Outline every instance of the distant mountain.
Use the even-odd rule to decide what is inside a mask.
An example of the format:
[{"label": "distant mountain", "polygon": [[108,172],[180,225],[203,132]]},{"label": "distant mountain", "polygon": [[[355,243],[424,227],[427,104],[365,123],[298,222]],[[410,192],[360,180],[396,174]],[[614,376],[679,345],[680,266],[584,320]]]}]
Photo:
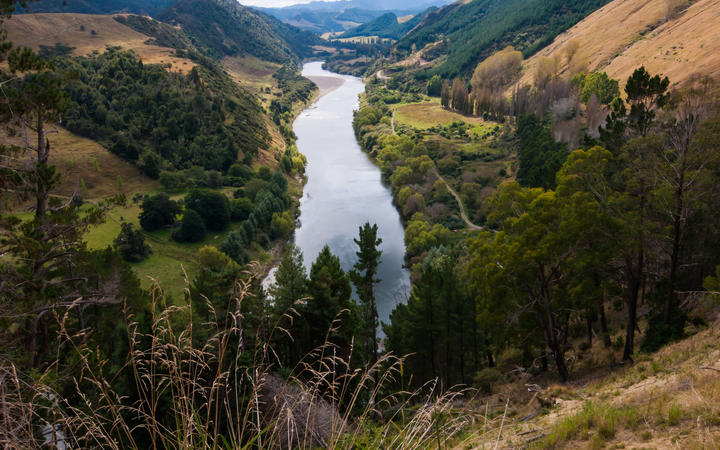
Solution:
[{"label": "distant mountain", "polygon": [[175,2],[177,0],[41,0],[39,1],[28,2],[27,8],[20,8],[18,13],[69,13],[102,14],[127,13],[146,15],[154,16],[162,11]]},{"label": "distant mountain", "polygon": [[397,15],[391,12],[385,14],[369,22],[349,30],[338,37],[345,38],[363,36],[375,36],[397,40],[401,38],[423,21],[427,15],[437,11],[436,7],[429,8],[424,12],[416,15],[410,19],[401,23]]},{"label": "distant mountain", "polygon": [[403,0],[342,0],[338,1],[316,1],[306,4],[295,5],[282,8],[257,8],[285,22],[306,30],[320,34],[328,32],[336,32],[350,29],[356,26],[372,21],[385,14],[391,12],[399,16],[415,15],[430,7],[436,7],[449,4],[453,0],[419,0],[415,1]]},{"label": "distant mountain", "polygon": [[428,44],[436,44],[433,51],[434,66],[424,72],[426,77],[436,73],[447,78],[471,73],[476,64],[496,51],[510,45],[521,51],[528,57],[552,42],[554,38],[609,2],[609,0],[474,0],[466,2],[458,2],[440,9],[428,15],[422,24],[409,33],[397,43],[398,53],[409,55],[413,48],[422,49]]},{"label": "distant mountain", "polygon": [[262,12],[241,5],[233,0],[181,0],[158,15],[158,19],[176,26],[180,26],[198,47],[206,49],[211,55],[220,58],[226,56],[237,56],[248,54],[270,62],[284,63],[304,58],[312,54],[311,46],[323,42],[320,38],[309,32],[300,30]]}]

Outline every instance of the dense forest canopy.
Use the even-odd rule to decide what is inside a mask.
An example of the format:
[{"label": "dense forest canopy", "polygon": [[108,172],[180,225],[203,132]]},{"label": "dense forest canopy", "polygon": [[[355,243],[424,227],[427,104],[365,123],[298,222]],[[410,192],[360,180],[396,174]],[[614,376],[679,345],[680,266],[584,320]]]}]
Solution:
[{"label": "dense forest canopy", "polygon": [[268,135],[262,119],[262,109],[253,97],[232,83],[225,83],[223,90],[213,88],[210,78],[225,76],[196,65],[189,75],[168,72],[163,66],[144,65],[133,53],[112,48],[103,54],[75,60],[63,59],[58,66],[76,76],[65,85],[72,103],[66,114],[66,125],[69,130],[96,140],[121,157],[136,162],[145,173],[156,179],[162,169],[175,170],[186,169],[193,165],[224,172],[240,157],[247,154],[252,155],[267,144]]}]

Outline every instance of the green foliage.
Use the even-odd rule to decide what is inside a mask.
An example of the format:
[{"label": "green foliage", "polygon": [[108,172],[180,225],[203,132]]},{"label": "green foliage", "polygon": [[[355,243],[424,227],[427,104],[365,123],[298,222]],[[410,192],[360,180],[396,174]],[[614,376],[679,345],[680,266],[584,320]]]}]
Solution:
[{"label": "green foliage", "polygon": [[620,94],[618,81],[610,78],[605,72],[594,72],[589,74],[582,73],[577,75],[573,78],[572,83],[577,87],[580,94],[580,100],[584,103],[588,103],[592,95],[595,95],[599,102],[605,105],[609,105],[614,99],[619,97]]},{"label": "green foliage", "polygon": [[134,229],[131,223],[122,223],[120,232],[113,242],[114,247],[124,260],[130,262],[139,262],[147,258],[151,252],[150,248],[145,242],[145,237],[142,231]]},{"label": "green foliage", "polygon": [[[303,347],[307,351],[314,349],[325,342],[326,335],[334,343],[345,351],[349,349],[358,325],[358,317],[357,306],[351,299],[351,286],[348,276],[341,267],[339,258],[331,253],[329,247],[325,246],[321,251],[311,267],[308,286],[309,300],[298,311],[306,324],[306,328],[302,337]],[[336,331],[329,333],[335,319],[342,319],[340,324],[334,324]]]},{"label": "green foliage", "polygon": [[205,238],[206,230],[205,224],[201,216],[194,209],[186,209],[186,210],[183,216],[181,225],[179,229],[175,230],[172,234],[173,239],[179,242],[199,242]]},{"label": "green foliage", "polygon": [[378,225],[367,222],[359,228],[359,238],[353,240],[358,247],[356,254],[358,259],[349,274],[350,278],[355,286],[360,302],[361,323],[364,342],[360,342],[361,348],[364,348],[364,356],[367,362],[374,363],[377,358],[378,347],[377,332],[379,323],[374,289],[374,285],[381,281],[377,276],[378,269],[382,252],[379,248],[383,240],[377,236],[378,232]]},{"label": "green foliage", "polygon": [[439,75],[435,75],[431,77],[427,84],[426,90],[428,96],[436,97],[440,97],[442,89],[443,83],[442,79]]},{"label": "green foliage", "polygon": [[230,200],[230,212],[232,221],[243,221],[248,219],[254,208],[253,204],[248,198],[242,197]]},{"label": "green foliage", "polygon": [[65,117],[65,125],[73,132],[98,141],[114,153],[131,161],[138,161],[138,166],[149,176],[157,179],[163,166],[173,169],[182,169],[194,165],[224,172],[237,160],[238,149],[254,155],[269,139],[260,107],[254,99],[213,67],[197,66],[207,84],[202,85],[181,74],[168,72],[164,67],[157,65],[144,65],[134,53],[112,48],[102,54],[74,60],[61,60],[62,69],[78,75],[64,86],[70,96],[72,103]]},{"label": "green foliage", "polygon": [[181,209],[177,203],[169,198],[167,194],[161,193],[143,199],[141,206],[141,212],[139,216],[140,224],[143,229],[147,231],[153,231],[174,223],[177,215],[181,213]]},{"label": "green foliage", "polygon": [[443,385],[469,384],[477,371],[481,369],[483,347],[481,343],[484,339],[475,321],[477,314],[474,302],[470,300],[456,269],[458,255],[442,247],[433,249],[423,260],[420,278],[414,283],[408,303],[397,306],[390,315],[390,325],[384,324],[383,329],[387,337],[386,348],[396,354],[407,354],[405,373],[412,377],[413,385],[421,385],[427,380],[439,377]]},{"label": "green foliage", "polygon": [[486,368],[479,371],[475,376],[473,380],[473,384],[479,389],[483,392],[487,394],[491,394],[493,385],[502,380],[503,376],[502,372],[495,368]]},{"label": "green foliage", "polygon": [[542,187],[551,190],[555,185],[555,175],[567,158],[568,152],[566,145],[562,143],[556,143],[549,128],[549,124],[539,120],[533,115],[518,117],[518,135],[520,139],[518,151],[519,167],[517,178],[522,185],[528,187]]},{"label": "green foliage", "polygon": [[231,219],[230,212],[230,203],[228,198],[223,193],[215,191],[203,189],[192,189],[184,199],[185,207],[193,210],[197,212],[203,220],[207,230],[218,231],[223,231],[229,224]]}]

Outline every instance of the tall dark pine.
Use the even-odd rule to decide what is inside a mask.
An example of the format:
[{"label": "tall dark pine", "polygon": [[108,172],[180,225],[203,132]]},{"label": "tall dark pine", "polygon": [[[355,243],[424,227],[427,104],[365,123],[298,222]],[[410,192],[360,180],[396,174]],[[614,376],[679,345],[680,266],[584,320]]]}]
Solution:
[{"label": "tall dark pine", "polygon": [[378,228],[377,224],[370,225],[367,221],[363,226],[359,227],[359,239],[353,239],[359,249],[356,254],[359,258],[350,274],[352,280],[356,288],[361,302],[362,316],[366,347],[367,361],[372,364],[376,362],[378,348],[377,329],[379,325],[374,285],[382,280],[377,278],[377,273],[382,251],[378,249],[383,240],[377,237]]}]

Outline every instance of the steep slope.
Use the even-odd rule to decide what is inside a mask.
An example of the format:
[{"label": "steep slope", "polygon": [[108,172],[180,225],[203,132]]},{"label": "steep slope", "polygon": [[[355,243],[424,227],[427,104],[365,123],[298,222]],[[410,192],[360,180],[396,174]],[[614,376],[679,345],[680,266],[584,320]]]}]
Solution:
[{"label": "steep slope", "polygon": [[720,10],[720,0],[697,0],[684,10],[668,11],[666,3],[654,0],[615,0],[591,15],[566,32],[556,38],[553,43],[532,57],[525,65],[525,74],[520,82],[530,84],[540,57],[560,55],[569,41],[576,40],[580,45],[580,55],[587,59],[589,71],[606,71],[610,77],[623,81],[638,67],[643,65],[652,73],[663,73],[674,83],[682,83],[694,74],[720,76],[720,28],[719,24]]},{"label": "steep slope", "polygon": [[339,37],[344,38],[362,36],[376,36],[384,38],[399,39],[405,35],[418,25],[430,14],[436,11],[438,8],[430,8],[424,12],[416,15],[406,21],[401,21],[395,13],[387,13],[369,22],[349,30]]},{"label": "steep slope", "polygon": [[181,0],[157,16],[160,20],[181,27],[197,47],[206,49],[212,56],[217,57],[251,55],[270,62],[285,63],[312,55],[311,46],[322,42],[319,37],[283,23],[261,12],[244,7],[233,0]]},{"label": "steep slope", "polygon": [[27,8],[18,12],[33,13],[69,13],[102,14],[129,13],[148,15],[153,16],[160,12],[177,0],[42,0],[29,3]]},{"label": "steep slope", "polygon": [[566,30],[600,7],[606,4],[609,0],[475,0],[456,2],[429,15],[425,21],[396,44],[400,54],[408,55],[413,48],[420,49],[429,44],[442,42],[444,48],[440,49],[442,57],[426,75],[437,74],[447,77],[469,74],[477,62],[485,58],[495,51],[511,44],[528,56],[549,43],[560,33]]}]

